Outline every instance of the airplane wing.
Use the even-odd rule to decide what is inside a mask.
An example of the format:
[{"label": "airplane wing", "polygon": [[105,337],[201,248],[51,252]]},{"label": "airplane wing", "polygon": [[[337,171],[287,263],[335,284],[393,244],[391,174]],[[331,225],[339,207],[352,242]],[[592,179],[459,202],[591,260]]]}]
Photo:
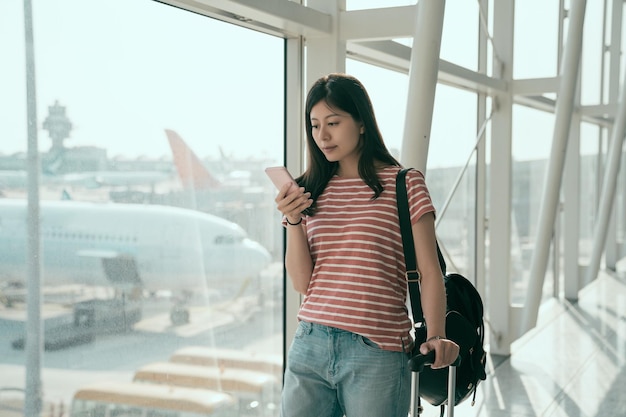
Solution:
[{"label": "airplane wing", "polygon": [[78,256],[97,258],[101,259],[104,271],[107,278],[112,284],[119,285],[126,285],[141,286],[141,281],[135,259],[133,256],[116,251],[108,250],[86,249],[78,252]]}]

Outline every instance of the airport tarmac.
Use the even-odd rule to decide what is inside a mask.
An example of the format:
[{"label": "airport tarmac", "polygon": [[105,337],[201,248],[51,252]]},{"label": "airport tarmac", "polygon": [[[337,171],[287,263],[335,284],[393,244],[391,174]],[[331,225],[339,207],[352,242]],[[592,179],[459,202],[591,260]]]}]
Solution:
[{"label": "airport tarmac", "polygon": [[[43,353],[41,376],[44,401],[42,416],[59,417],[66,416],[73,393],[83,385],[101,380],[118,381],[131,381],[135,370],[149,362],[166,361],[175,350],[189,345],[250,350],[260,353],[282,353],[282,308],[270,302],[260,305],[256,296],[244,296],[232,301],[221,302],[210,307],[198,306],[190,308],[191,317],[189,324],[174,326],[169,322],[169,301],[158,298],[144,300],[142,320],[135,324],[132,330],[98,335],[91,342]],[[22,415],[20,404],[26,379],[25,370],[26,354],[23,350],[12,348],[11,341],[23,334],[26,313],[23,305],[10,309],[0,307],[0,417],[10,417]],[[56,304],[47,304],[41,315],[50,320],[63,320],[73,312]]]}]

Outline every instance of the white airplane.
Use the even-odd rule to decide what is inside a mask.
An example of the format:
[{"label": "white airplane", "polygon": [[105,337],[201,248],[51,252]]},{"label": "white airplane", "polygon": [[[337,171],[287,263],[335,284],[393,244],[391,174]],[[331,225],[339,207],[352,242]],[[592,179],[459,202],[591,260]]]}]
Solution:
[{"label": "white airplane", "polygon": [[[174,293],[195,293],[212,290],[236,292],[254,278],[271,262],[269,252],[258,243],[248,238],[244,230],[236,224],[206,213],[168,206],[78,202],[74,201],[41,201],[42,280],[44,285],[78,284],[124,288],[137,287],[150,291],[170,290]],[[24,282],[26,277],[27,239],[27,208],[25,200],[0,199],[0,282]],[[185,308],[176,321],[183,322],[188,320],[188,312]]]}]

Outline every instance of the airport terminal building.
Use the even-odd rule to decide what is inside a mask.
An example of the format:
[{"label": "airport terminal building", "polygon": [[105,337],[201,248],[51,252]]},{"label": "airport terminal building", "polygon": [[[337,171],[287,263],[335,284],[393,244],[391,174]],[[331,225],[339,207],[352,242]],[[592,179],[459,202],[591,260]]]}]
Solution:
[{"label": "airport terminal building", "polygon": [[[477,385],[475,398],[456,405],[454,414],[465,417],[621,417],[626,415],[626,89],[625,69],[626,14],[621,0],[75,0],[25,0],[0,3],[0,53],[4,60],[0,84],[0,224],[0,416],[279,416],[284,364],[298,325],[297,313],[304,298],[294,288],[285,268],[286,230],[276,204],[277,190],[265,173],[266,167],[283,166],[296,178],[312,163],[307,147],[305,98],[314,81],[329,73],[348,73],[367,88],[385,145],[402,165],[422,171],[436,212],[435,232],[448,271],[467,276],[483,300],[486,379]],[[423,400],[423,416],[438,415],[441,409]]]}]

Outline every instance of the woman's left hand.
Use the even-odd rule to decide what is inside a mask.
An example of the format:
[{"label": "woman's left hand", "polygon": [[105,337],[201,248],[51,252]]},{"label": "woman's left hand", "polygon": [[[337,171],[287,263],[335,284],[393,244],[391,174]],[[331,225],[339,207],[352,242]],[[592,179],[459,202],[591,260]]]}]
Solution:
[{"label": "woman's left hand", "polygon": [[424,355],[431,351],[435,350],[435,360],[431,367],[433,369],[438,369],[447,367],[455,361],[459,354],[459,346],[454,342],[448,339],[442,338],[433,338],[421,344],[420,349],[420,353]]}]

